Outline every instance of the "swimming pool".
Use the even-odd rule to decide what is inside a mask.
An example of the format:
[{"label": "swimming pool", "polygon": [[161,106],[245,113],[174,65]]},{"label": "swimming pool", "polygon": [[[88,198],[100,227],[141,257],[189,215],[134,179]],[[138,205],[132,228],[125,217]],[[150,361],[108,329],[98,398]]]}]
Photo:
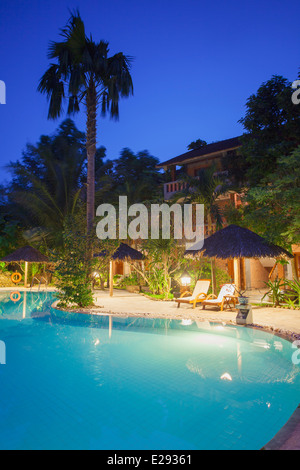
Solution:
[{"label": "swimming pool", "polygon": [[140,318],[92,317],[70,314],[68,318],[51,308],[52,293],[22,293],[19,302],[11,302],[8,292],[0,292],[0,340],[6,344],[6,365],[0,365],[0,449],[166,449],[171,450],[214,449],[259,449],[270,440],[285,423],[299,404],[300,370],[291,360],[293,351],[289,342],[261,331],[239,327],[229,327],[206,322],[155,320]]}]

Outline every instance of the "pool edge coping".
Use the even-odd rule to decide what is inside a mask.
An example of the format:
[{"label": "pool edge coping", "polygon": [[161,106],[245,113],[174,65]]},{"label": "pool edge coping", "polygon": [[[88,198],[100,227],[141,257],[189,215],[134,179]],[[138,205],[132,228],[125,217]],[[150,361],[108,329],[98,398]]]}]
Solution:
[{"label": "pool edge coping", "polygon": [[[300,434],[300,403],[287,422],[285,424],[267,444],[260,449],[264,451],[275,450],[300,450],[300,443],[298,439],[298,445],[295,447],[290,447],[288,443],[292,439],[293,441],[294,433]],[[297,433],[297,428],[299,429]],[[296,436],[296,441],[297,439],[297,434]]]},{"label": "pool edge coping", "polygon": [[[57,306],[59,300],[55,300],[51,305],[51,308],[60,312],[79,314],[93,316],[107,316],[126,317],[130,317],[134,318],[136,317],[148,319],[159,319],[180,320],[180,318],[175,318],[171,315],[161,314],[153,314],[137,313],[131,314],[127,312],[98,311],[97,312],[97,307],[87,308],[79,308],[72,310],[68,310],[65,308],[61,308]],[[222,319],[216,319],[212,320],[209,320],[213,323],[221,322],[223,324],[238,326],[242,327],[255,329],[269,333],[279,337],[288,341],[292,343],[297,340],[300,340],[300,333],[297,333],[290,330],[285,330],[281,328],[275,328],[271,326],[261,325],[259,323],[239,324],[234,321],[230,320]],[[185,313],[184,318],[188,317],[192,320],[201,320],[190,315]]]}]

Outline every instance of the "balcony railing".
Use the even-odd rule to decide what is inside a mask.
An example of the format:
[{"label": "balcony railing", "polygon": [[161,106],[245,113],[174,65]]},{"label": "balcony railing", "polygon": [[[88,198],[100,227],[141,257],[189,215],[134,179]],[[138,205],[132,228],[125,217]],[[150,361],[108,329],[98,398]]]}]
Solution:
[{"label": "balcony railing", "polygon": [[187,187],[187,183],[179,180],[175,181],[167,183],[164,184],[164,197],[166,200],[172,198],[175,193],[182,191]]},{"label": "balcony railing", "polygon": [[[182,180],[178,180],[170,182],[164,184],[164,199],[167,200],[171,199],[175,194],[186,189],[187,185],[187,182],[183,182]],[[229,192],[223,194],[218,197],[219,200],[224,199],[230,199],[230,193]]]}]

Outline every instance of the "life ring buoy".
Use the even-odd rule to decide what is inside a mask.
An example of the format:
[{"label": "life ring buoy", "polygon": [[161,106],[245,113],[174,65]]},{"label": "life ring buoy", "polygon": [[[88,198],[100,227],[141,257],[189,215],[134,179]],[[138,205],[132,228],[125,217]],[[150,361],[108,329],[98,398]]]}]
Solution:
[{"label": "life ring buoy", "polygon": [[12,292],[11,291],[10,298],[13,302],[16,302],[20,300],[21,296],[20,292],[16,291]]},{"label": "life ring buoy", "polygon": [[18,272],[16,272],[12,274],[11,277],[12,282],[16,284],[20,282],[22,278],[21,274]]}]

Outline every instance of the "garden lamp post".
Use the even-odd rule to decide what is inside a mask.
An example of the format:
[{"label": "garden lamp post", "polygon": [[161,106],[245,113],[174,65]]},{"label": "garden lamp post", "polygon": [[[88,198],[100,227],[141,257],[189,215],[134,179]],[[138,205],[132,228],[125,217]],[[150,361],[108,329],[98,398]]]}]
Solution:
[{"label": "garden lamp post", "polygon": [[180,290],[181,294],[187,291],[191,283],[191,277],[187,271],[184,271],[181,276],[180,278],[181,286]]}]

